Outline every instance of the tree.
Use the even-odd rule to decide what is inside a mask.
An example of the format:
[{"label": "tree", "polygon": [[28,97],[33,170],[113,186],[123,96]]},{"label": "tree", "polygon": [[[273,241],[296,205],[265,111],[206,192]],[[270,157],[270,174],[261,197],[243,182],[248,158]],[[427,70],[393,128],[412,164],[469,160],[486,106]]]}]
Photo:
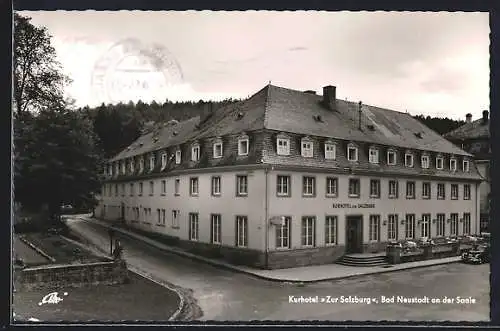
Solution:
[{"label": "tree", "polygon": [[94,193],[100,190],[99,177],[100,158],[96,145],[96,139],[90,119],[81,112],[66,110],[43,110],[36,114],[26,114],[22,120],[24,125],[17,127],[16,134],[17,145],[21,146],[18,152],[20,156],[17,161],[17,176],[15,184],[16,199],[28,210],[39,210],[43,206],[47,206],[52,219],[56,219],[60,212],[60,208],[63,203],[91,207],[95,204]]},{"label": "tree", "polygon": [[56,59],[56,53],[51,43],[51,38],[45,27],[36,27],[30,23],[31,18],[25,17],[15,13],[14,19],[14,104],[17,115],[30,110],[37,111],[48,108],[61,109],[65,108],[65,102],[63,90],[65,85],[69,83],[70,79],[62,73],[62,69],[60,64]]}]

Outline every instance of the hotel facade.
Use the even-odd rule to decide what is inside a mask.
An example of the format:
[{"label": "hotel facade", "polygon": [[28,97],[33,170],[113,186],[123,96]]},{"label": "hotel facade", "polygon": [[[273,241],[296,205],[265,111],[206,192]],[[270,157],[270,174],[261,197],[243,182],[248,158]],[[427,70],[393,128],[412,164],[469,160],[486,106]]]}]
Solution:
[{"label": "hotel facade", "polygon": [[173,121],[161,125],[144,135],[107,163],[101,200],[96,210],[96,216],[112,221],[123,221],[138,230],[160,234],[199,254],[223,258],[233,263],[273,269],[335,262],[347,253],[382,252],[388,242],[406,239],[431,238],[479,233],[479,184],[481,179],[471,155],[457,147],[407,114],[337,99],[335,86],[324,86],[322,97],[310,91],[302,92],[268,85],[248,99],[182,122]]}]

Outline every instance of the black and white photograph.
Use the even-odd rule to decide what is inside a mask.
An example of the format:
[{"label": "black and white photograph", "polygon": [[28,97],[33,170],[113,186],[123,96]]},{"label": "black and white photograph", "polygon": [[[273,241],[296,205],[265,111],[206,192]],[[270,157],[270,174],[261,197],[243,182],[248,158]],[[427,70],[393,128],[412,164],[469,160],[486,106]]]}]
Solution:
[{"label": "black and white photograph", "polygon": [[12,322],[21,324],[114,322],[190,323],[323,321],[328,322],[485,322],[490,321],[490,197],[490,25],[488,12],[304,11],[93,11],[14,11],[12,19],[13,210],[12,221]]}]

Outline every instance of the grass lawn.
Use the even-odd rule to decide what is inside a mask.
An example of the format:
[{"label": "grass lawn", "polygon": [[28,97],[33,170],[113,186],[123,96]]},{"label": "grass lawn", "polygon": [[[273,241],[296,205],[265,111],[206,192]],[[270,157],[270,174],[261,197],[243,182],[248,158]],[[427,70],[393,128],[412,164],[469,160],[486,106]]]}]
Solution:
[{"label": "grass lawn", "polygon": [[45,233],[30,233],[24,235],[25,239],[40,249],[47,254],[55,259],[55,263],[60,264],[80,262],[81,263],[90,263],[104,261],[101,257],[96,256],[89,251],[85,250],[78,246],[58,236]]},{"label": "grass lawn", "polygon": [[14,256],[22,259],[26,265],[30,266],[37,265],[41,265],[51,263],[47,258],[40,254],[35,250],[20,240],[18,235],[15,235],[13,239],[14,239]]},{"label": "grass lawn", "polygon": [[[13,309],[16,314],[27,318],[33,317],[43,321],[53,322],[60,321],[76,322],[83,321],[166,321],[178,309],[179,299],[176,293],[162,286],[134,273],[130,272],[130,283],[118,285],[99,285],[76,288],[63,288],[17,292],[13,296]],[[43,297],[52,292],[58,292],[58,296],[64,300],[54,304],[49,303],[38,305]],[[67,291],[66,297],[62,294]]]}]

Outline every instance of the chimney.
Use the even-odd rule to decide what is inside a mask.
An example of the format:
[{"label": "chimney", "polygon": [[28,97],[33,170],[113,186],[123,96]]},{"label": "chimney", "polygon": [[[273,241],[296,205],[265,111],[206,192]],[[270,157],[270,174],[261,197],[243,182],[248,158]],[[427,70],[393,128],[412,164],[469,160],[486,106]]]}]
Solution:
[{"label": "chimney", "polygon": [[362,103],[363,102],[359,101],[358,106],[359,107],[358,110],[358,129],[361,130],[362,130],[361,120],[362,110]]},{"label": "chimney", "polygon": [[469,114],[466,114],[466,123],[471,123],[472,118],[472,114],[471,113],[467,113]]},{"label": "chimney", "polygon": [[483,117],[482,116],[483,122],[484,123],[488,122],[488,118],[489,112],[486,110],[485,109],[482,113]]},{"label": "chimney", "polygon": [[330,86],[324,86],[323,89],[323,103],[331,110],[335,110],[337,109],[336,104],[336,87],[334,86],[328,85]]}]

